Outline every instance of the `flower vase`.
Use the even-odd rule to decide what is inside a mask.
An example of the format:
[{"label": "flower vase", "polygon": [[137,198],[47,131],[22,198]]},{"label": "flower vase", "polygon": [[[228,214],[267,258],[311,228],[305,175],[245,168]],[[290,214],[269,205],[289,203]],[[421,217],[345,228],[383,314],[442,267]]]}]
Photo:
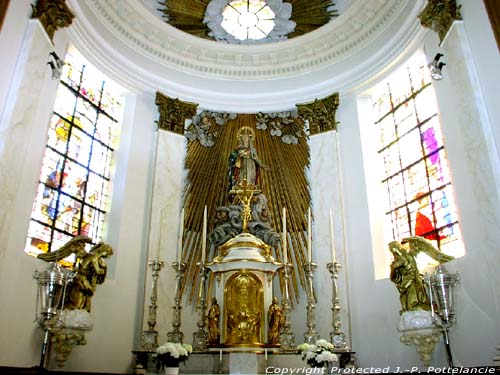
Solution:
[{"label": "flower vase", "polygon": [[167,375],[174,375],[179,374],[179,367],[164,367],[164,374]]}]

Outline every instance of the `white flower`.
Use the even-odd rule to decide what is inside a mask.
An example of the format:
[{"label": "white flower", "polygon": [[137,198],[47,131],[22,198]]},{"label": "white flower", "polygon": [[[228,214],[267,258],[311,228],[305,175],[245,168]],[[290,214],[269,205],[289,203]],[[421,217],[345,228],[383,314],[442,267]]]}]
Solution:
[{"label": "white flower", "polygon": [[331,352],[326,350],[324,351],[316,357],[316,360],[318,363],[323,362],[331,362],[337,360],[337,358],[335,354]]}]

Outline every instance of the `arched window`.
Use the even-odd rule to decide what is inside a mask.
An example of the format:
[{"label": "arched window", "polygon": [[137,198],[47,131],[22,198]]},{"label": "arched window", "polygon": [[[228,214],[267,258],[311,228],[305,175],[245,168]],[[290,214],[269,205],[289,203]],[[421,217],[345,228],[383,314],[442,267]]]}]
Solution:
[{"label": "arched window", "polygon": [[25,251],[33,256],[43,252],[56,250],[74,236],[83,235],[90,237],[95,244],[101,240],[106,213],[109,205],[109,190],[113,151],[117,143],[119,124],[122,108],[120,97],[123,90],[105,77],[85,60],[73,47],[66,56],[62,74],[49,127],[47,143],[31,217]]},{"label": "arched window", "polygon": [[[464,251],[454,199],[453,188],[442,135],[436,99],[424,54],[420,53],[374,89],[372,108],[375,114],[375,125],[378,131],[377,150],[384,167],[382,182],[386,195],[385,220],[384,224],[386,244],[392,240],[401,240],[406,237],[417,235],[432,241],[435,246],[446,254],[457,257],[463,255]],[[418,260],[423,268],[434,264],[429,257],[422,254]]]}]

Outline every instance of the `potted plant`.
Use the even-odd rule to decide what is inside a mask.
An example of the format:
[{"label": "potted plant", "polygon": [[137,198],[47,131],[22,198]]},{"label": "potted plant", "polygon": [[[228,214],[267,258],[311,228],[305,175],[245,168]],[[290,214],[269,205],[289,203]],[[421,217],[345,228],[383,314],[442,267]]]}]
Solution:
[{"label": "potted plant", "polygon": [[184,362],[192,352],[192,346],[188,344],[175,343],[171,342],[167,342],[156,349],[155,358],[156,356],[157,366],[162,368],[166,374],[179,374],[179,366],[180,362]]},{"label": "potted plant", "polygon": [[315,344],[310,344],[304,343],[298,346],[298,350],[300,350],[302,355],[302,359],[307,361],[307,364],[312,367],[316,367],[320,368],[329,366],[333,361],[339,361],[335,353],[333,353],[334,345],[330,343],[323,339],[319,339],[321,340],[317,340]]}]

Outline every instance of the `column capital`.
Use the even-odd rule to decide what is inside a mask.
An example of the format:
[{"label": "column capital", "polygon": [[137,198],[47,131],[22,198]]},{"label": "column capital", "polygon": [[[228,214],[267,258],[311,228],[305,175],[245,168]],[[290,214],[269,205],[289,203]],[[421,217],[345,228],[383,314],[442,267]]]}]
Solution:
[{"label": "column capital", "polygon": [[184,128],[185,120],[195,116],[198,105],[199,104],[181,101],[177,98],[173,99],[157,91],[155,103],[158,107],[160,117],[157,122],[158,128],[180,134],[184,134]]},{"label": "column capital", "polygon": [[316,99],[312,102],[299,104],[296,104],[299,116],[304,120],[309,122],[310,135],[317,134],[332,130],[337,130],[336,111],[339,105],[339,93],[337,92],[329,96],[322,99]]},{"label": "column capital", "polygon": [[53,40],[54,34],[56,30],[62,28],[70,26],[75,17],[64,0],[38,0],[33,8],[33,13],[32,17],[39,19],[50,39]]}]

